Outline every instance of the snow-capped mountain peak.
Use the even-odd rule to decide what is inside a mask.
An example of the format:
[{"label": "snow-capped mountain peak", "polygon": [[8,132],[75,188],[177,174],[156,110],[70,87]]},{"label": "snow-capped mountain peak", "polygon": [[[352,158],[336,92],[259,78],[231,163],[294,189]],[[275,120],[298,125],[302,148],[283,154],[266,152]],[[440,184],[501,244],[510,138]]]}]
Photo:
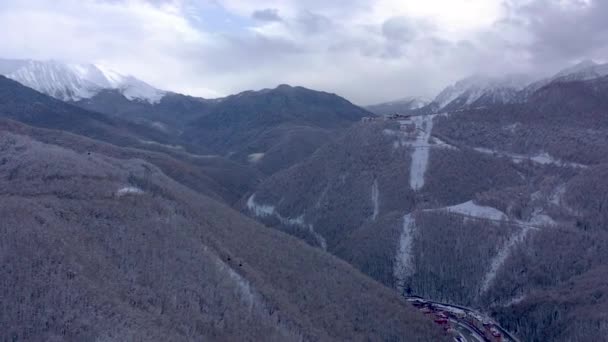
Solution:
[{"label": "snow-capped mountain peak", "polygon": [[470,105],[484,96],[488,96],[499,102],[511,102],[515,93],[523,88],[527,85],[528,81],[526,77],[519,75],[510,75],[503,77],[492,77],[476,75],[461,80],[443,90],[435,99],[434,102],[439,109],[444,109],[453,102],[458,101],[459,105]]},{"label": "snow-capped mountain peak", "polygon": [[553,80],[560,79],[566,79],[571,81],[578,80],[587,80],[602,77],[608,75],[608,64],[600,64],[595,62],[591,60],[586,60],[571,67],[565,69],[556,74],[553,78]]},{"label": "snow-capped mountain peak", "polygon": [[372,105],[365,107],[370,111],[380,115],[386,115],[398,113],[403,114],[418,110],[428,105],[430,101],[422,97],[411,96],[397,100]]},{"label": "snow-capped mountain peak", "polygon": [[557,73],[553,76],[536,82],[530,85],[525,91],[529,94],[543,87],[556,81],[583,81],[608,76],[608,63],[604,64],[600,64],[590,60],[585,60],[573,66],[564,69]]},{"label": "snow-capped mountain peak", "polygon": [[77,101],[90,98],[94,96],[104,89],[114,89],[119,91],[130,100],[146,101],[153,104],[159,102],[166,93],[157,89],[131,76],[124,76],[105,67],[91,64],[84,64],[66,63],[52,60],[48,61],[22,60],[0,60],[0,73],[24,85],[51,96],[64,101]]},{"label": "snow-capped mountain peak", "polygon": [[408,109],[413,110],[419,109],[429,104],[431,102],[430,101],[422,97],[408,97],[400,99],[389,102],[383,104],[388,105],[403,105],[408,107]]}]

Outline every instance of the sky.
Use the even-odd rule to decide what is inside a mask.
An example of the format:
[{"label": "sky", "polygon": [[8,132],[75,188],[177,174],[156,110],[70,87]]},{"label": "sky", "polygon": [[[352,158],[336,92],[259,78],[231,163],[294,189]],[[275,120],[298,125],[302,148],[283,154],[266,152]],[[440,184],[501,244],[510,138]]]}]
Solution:
[{"label": "sky", "polygon": [[209,98],[224,96],[246,90],[267,88],[286,83],[337,93],[358,104],[364,105],[413,96],[432,98],[444,87],[460,79],[474,74],[496,76],[510,74],[539,75],[551,73],[584,59],[606,61],[608,50],[608,1],[603,0],[214,0],[1,0],[0,5],[0,58],[54,59],[73,62],[101,64],[124,74],[131,74],[159,88]]}]

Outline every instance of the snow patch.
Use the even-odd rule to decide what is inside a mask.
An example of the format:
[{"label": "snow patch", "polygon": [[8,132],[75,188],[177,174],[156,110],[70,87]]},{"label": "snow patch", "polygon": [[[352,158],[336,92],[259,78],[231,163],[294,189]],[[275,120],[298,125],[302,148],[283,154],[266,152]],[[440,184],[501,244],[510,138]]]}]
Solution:
[{"label": "snow patch", "polygon": [[247,207],[255,216],[260,217],[266,217],[275,215],[275,207],[270,205],[261,205],[256,203],[255,200],[255,194],[251,196],[250,196],[247,202]]},{"label": "snow patch", "polygon": [[545,214],[537,213],[535,213],[529,221],[530,224],[536,226],[555,226],[556,222],[549,216]]},{"label": "snow patch", "polygon": [[236,286],[240,295],[240,299],[245,303],[250,313],[252,312],[255,306],[260,304],[260,301],[254,293],[252,287],[249,282],[230,267],[222,262],[222,264],[227,272],[230,278]]},{"label": "snow patch", "polygon": [[253,153],[248,156],[248,159],[249,163],[257,163],[262,160],[265,155],[265,153]]},{"label": "snow patch", "polygon": [[379,213],[379,193],[378,182],[379,181],[375,180],[372,186],[371,195],[371,199],[373,207],[373,209],[372,220],[375,221],[376,220]]},{"label": "snow patch", "polygon": [[255,202],[255,193],[249,197],[246,205],[249,211],[253,213],[257,217],[263,218],[266,217],[274,217],[279,220],[282,224],[294,226],[306,229],[311,233],[323,250],[327,250],[327,243],[324,237],[316,232],[312,224],[307,224],[304,219],[304,215],[294,218],[284,217],[277,211],[275,206],[269,205],[262,205]]},{"label": "snow patch", "polygon": [[508,125],[504,127],[503,126],[504,130],[505,130],[511,133],[516,133],[517,129],[522,125],[519,123],[513,123],[515,124]]},{"label": "snow patch", "polygon": [[145,140],[139,140],[139,142],[148,145],[153,145],[163,147],[174,150],[183,150],[185,149],[181,146],[177,145],[169,145],[160,143],[155,141]]},{"label": "snow patch", "polygon": [[559,186],[558,186],[551,195],[550,200],[551,203],[557,206],[561,206],[563,201],[564,196],[566,193],[566,186],[567,185],[563,184]]},{"label": "snow patch", "polygon": [[433,306],[443,311],[452,313],[456,315],[466,315],[467,313],[466,311],[460,308],[455,307],[441,304],[435,303]]},{"label": "snow patch", "polygon": [[507,307],[515,305],[521,303],[524,299],[525,301],[526,295],[524,294],[522,294],[515,297],[514,297],[502,305],[503,307]]},{"label": "snow patch", "polygon": [[437,137],[433,136],[430,141],[431,146],[442,148],[444,148],[454,150],[458,150],[459,148],[444,141]]},{"label": "snow patch", "polygon": [[396,281],[395,286],[400,293],[403,293],[405,286],[405,282],[407,278],[414,274],[415,270],[414,261],[412,250],[415,226],[415,220],[409,213],[403,217],[403,225],[395,258],[393,274]]},{"label": "snow patch", "polygon": [[410,178],[410,186],[413,190],[417,191],[421,189],[425,183],[424,177],[428,166],[428,162],[430,154],[430,147],[429,142],[433,126],[434,115],[427,116],[423,116],[411,117],[410,122],[406,121],[402,122],[402,124],[411,123],[415,124],[416,134],[415,140],[410,145],[414,149],[411,157]]},{"label": "snow patch", "polygon": [[136,187],[130,186],[126,187],[124,187],[116,191],[116,193],[115,193],[117,197],[121,197],[129,195],[141,195],[145,193],[142,189]]},{"label": "snow patch", "polygon": [[553,157],[546,152],[542,152],[535,155],[525,155],[512,153],[489,149],[487,148],[478,147],[473,149],[481,153],[496,156],[506,157],[512,159],[516,163],[521,163],[529,160],[535,163],[542,165],[555,165],[567,167],[580,168],[587,168],[587,166],[582,164],[570,162],[566,162],[559,159]]},{"label": "snow patch", "polygon": [[484,277],[481,287],[481,294],[485,293],[489,288],[493,282],[496,277],[497,273],[500,268],[511,254],[515,247],[522,242],[523,242],[531,230],[531,228],[527,227],[522,227],[522,229],[517,233],[510,238],[503,247],[499,250],[498,254],[494,257],[490,265],[490,269],[489,270]]},{"label": "snow patch", "polygon": [[464,203],[457,205],[444,208],[447,212],[459,214],[476,218],[486,219],[496,221],[501,221],[507,219],[507,215],[501,211],[493,207],[483,206],[475,204],[472,200]]}]

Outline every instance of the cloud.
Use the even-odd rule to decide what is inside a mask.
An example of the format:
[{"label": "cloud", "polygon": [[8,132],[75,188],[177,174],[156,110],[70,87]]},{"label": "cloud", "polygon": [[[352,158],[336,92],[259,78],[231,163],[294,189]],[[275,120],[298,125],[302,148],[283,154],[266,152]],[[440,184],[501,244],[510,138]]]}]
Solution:
[{"label": "cloud", "polygon": [[558,65],[586,58],[606,58],[608,50],[608,2],[601,0],[588,1],[580,0],[564,0],[560,1],[539,0],[531,2],[525,2],[517,1],[508,3],[509,13],[507,24],[526,33],[530,37],[525,47],[530,54],[536,64],[546,63]]},{"label": "cloud", "polygon": [[385,21],[382,26],[382,33],[388,40],[398,42],[410,42],[415,38],[417,33],[415,28],[406,17],[393,17]]},{"label": "cloud", "polygon": [[332,22],[329,18],[322,15],[311,12],[306,10],[300,13],[297,18],[296,21],[302,31],[307,34],[314,34],[327,31],[331,28]]},{"label": "cloud", "polygon": [[255,0],[55,0],[3,0],[0,4],[0,29],[3,33],[0,56],[17,58],[58,59],[105,64],[124,73],[129,73],[161,88],[209,97],[289,83],[335,92],[361,104],[376,102],[413,95],[433,96],[448,84],[474,73],[504,74],[508,73],[550,72],[578,59],[606,57],[608,42],[608,2],[576,0],[471,0],[467,1],[439,0]]},{"label": "cloud", "polygon": [[282,21],[282,18],[281,18],[277,9],[265,9],[261,10],[257,10],[253,12],[252,17],[252,18],[260,21],[271,22],[278,22]]}]

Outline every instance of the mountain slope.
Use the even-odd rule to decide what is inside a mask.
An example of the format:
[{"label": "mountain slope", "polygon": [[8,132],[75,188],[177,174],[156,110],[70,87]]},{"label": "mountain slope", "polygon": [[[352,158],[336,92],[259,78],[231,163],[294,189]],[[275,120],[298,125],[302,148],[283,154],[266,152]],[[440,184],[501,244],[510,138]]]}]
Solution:
[{"label": "mountain slope", "polygon": [[107,68],[89,64],[83,64],[65,63],[57,61],[11,60],[0,60],[0,73],[26,86],[48,95],[64,101],[76,101],[93,97],[104,89],[118,89],[127,99],[155,103],[159,102],[166,93],[156,89],[142,81],[130,76],[121,75]]},{"label": "mountain slope", "polygon": [[168,340],[175,341],[202,340],[286,341],[317,340],[398,340],[435,341],[444,339],[431,322],[394,294],[336,259],[282,234],[258,225],[234,211],[171,180],[153,165],[137,159],[123,160],[96,153],[85,154],[36,141],[27,136],[5,132],[0,137],[0,151],[3,157],[0,167],[0,229],[1,287],[5,293],[0,312],[0,339],[35,340]]},{"label": "mountain slope", "polygon": [[[37,139],[67,147],[72,147],[83,153],[101,151],[109,155],[144,159],[160,167],[166,174],[196,190],[222,199],[229,203],[233,203],[259,181],[259,173],[246,165],[241,165],[216,155],[204,154],[192,154],[185,151],[189,148],[177,145],[178,141],[168,133],[117,118],[111,118],[99,113],[87,111],[52,98],[0,76],[0,126],[35,135]],[[190,148],[200,153],[207,153],[202,147]],[[32,127],[11,123],[5,119],[17,121]],[[122,151],[118,146],[130,148]]]},{"label": "mountain slope", "polygon": [[[555,81],[529,95],[523,102],[487,105],[481,108],[464,108],[448,113],[360,123],[301,162],[266,179],[257,189],[242,200],[242,210],[269,225],[303,239],[313,246],[324,248],[354,265],[368,275],[405,295],[416,295],[433,300],[472,307],[490,313],[524,340],[541,341],[547,336],[556,341],[568,341],[585,335],[587,340],[601,339],[606,330],[600,319],[607,310],[603,280],[607,278],[603,266],[608,256],[608,240],[605,230],[607,145],[608,77],[581,81]],[[570,285],[582,290],[598,289],[596,300],[583,300],[576,293],[557,299],[556,293],[563,295]]]},{"label": "mountain slope", "polygon": [[92,112],[73,106],[52,98],[4,77],[0,75],[0,117],[16,120],[32,126],[64,130],[121,145],[142,145],[141,141],[153,140],[160,143],[169,144],[171,139],[165,134],[160,131],[133,124],[123,120],[110,118],[99,113]]},{"label": "mountain slope", "polygon": [[381,115],[388,115],[397,113],[400,114],[406,114],[420,109],[430,104],[430,101],[422,98],[416,97],[410,97],[404,99],[383,103],[367,106],[366,109],[376,114]]},{"label": "mountain slope", "polygon": [[518,94],[528,83],[527,77],[516,75],[512,75],[498,78],[482,76],[473,76],[459,81],[443,90],[434,100],[432,104],[436,111],[446,111],[455,110],[471,106],[487,105],[509,103],[518,101]]},{"label": "mountain slope", "polygon": [[585,60],[571,67],[566,68],[560,71],[551,77],[530,84],[525,91],[527,93],[532,93],[551,83],[559,81],[559,82],[576,81],[584,81],[591,80],[608,76],[608,63],[604,64],[600,64],[590,60]]},{"label": "mountain slope", "polygon": [[319,92],[300,87],[282,85],[275,89],[267,89],[260,91],[251,91],[228,97],[218,102],[209,109],[208,113],[195,120],[186,128],[183,137],[191,144],[205,146],[220,154],[230,154],[234,158],[245,162],[250,161],[266,173],[272,173],[289,166],[314,152],[318,146],[331,139],[332,133],[349,126],[364,117],[372,114],[333,94]]},{"label": "mountain slope", "polygon": [[156,103],[151,103],[143,101],[133,101],[128,98],[118,90],[108,90],[101,91],[93,97],[74,102],[72,103],[79,107],[92,111],[103,113],[113,117],[117,117],[123,119],[146,125],[165,132],[176,135],[180,134],[190,122],[206,114],[216,101],[203,99],[174,93],[168,93]]}]

